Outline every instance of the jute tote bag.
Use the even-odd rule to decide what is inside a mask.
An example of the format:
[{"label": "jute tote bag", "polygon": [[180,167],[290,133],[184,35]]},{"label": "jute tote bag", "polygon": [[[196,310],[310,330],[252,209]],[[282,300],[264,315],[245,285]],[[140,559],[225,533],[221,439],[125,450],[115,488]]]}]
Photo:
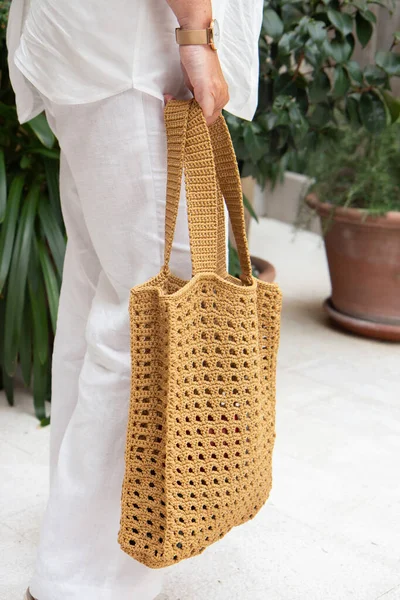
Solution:
[{"label": "jute tote bag", "polygon": [[[152,568],[164,567],[200,553],[208,546],[223,537],[231,528],[252,518],[267,500],[271,486],[271,463],[275,432],[275,378],[282,294],[276,285],[263,282],[253,277],[245,232],[242,196],[238,169],[229,134],[223,117],[208,129],[199,105],[193,101],[170,101],[165,110],[168,145],[168,172],[164,266],[158,275],[131,290],[130,306],[132,385],[127,433],[119,542],[123,550],[135,559]],[[173,275],[168,267],[177,213],[183,169],[185,173],[192,267],[192,278],[187,282]],[[223,195],[227,205],[238,249],[242,272],[239,280],[227,274]]]}]

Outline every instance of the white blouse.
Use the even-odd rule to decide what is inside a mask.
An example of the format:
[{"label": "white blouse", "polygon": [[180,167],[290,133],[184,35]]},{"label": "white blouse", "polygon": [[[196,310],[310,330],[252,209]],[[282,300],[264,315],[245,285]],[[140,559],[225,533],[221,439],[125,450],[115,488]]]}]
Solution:
[{"label": "white blouse", "polygon": [[[7,36],[11,81],[16,92],[18,114],[22,123],[42,110],[40,98],[34,87],[56,104],[76,104],[93,102],[126,90],[132,87],[161,99],[166,92],[179,98],[188,97],[179,61],[179,53],[175,38],[176,17],[165,0],[29,0],[12,0]],[[258,79],[258,44],[263,12],[263,0],[214,0],[213,15],[219,21],[221,32],[219,55],[223,71],[229,86],[230,101],[226,108],[230,113],[251,120],[257,105]]]}]

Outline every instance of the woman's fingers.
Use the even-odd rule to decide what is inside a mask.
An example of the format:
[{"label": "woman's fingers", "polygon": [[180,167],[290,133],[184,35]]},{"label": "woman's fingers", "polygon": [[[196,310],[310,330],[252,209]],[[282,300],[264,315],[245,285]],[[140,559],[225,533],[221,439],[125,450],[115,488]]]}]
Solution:
[{"label": "woman's fingers", "polygon": [[[197,46],[180,46],[181,65],[187,87],[189,88],[202,109],[205,118],[208,125],[213,124],[219,117],[223,108],[229,102],[229,96],[228,87],[223,74],[217,53],[207,46]],[[164,97],[166,103],[174,97],[166,93]]]},{"label": "woman's fingers", "polygon": [[221,114],[222,109],[229,102],[229,96],[226,84],[224,87],[219,90],[214,90],[214,93],[210,92],[198,92],[196,98],[203,111],[207,124],[210,125],[216,121]]},{"label": "woman's fingers", "polygon": [[180,46],[180,53],[182,69],[184,73],[186,84],[191,90],[202,109],[207,122],[210,126],[217,119],[220,114],[222,109],[227,103],[229,99],[228,87],[223,75],[217,52],[215,52],[208,46],[195,45],[191,46]]},{"label": "woman's fingers", "polygon": [[175,100],[175,97],[169,94],[164,94],[164,102],[165,106],[170,100]]}]

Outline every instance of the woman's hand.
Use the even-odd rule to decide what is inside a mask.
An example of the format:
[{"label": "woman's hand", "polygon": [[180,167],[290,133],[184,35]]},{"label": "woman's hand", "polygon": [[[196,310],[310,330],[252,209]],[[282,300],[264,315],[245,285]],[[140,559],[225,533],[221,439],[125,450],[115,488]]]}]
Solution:
[{"label": "woman's hand", "polygon": [[187,86],[192,92],[202,109],[208,125],[216,121],[222,110],[229,100],[228,86],[223,75],[217,52],[213,51],[209,46],[195,45],[188,45],[186,46],[180,46],[180,54],[181,64]]},{"label": "woman's hand", "polygon": [[[181,64],[187,86],[191,91],[202,109],[208,125],[214,123],[220,114],[222,109],[229,101],[228,87],[223,75],[217,52],[207,45],[183,45],[179,46]],[[191,30],[201,30],[209,27],[212,20],[212,5],[211,0],[165,0],[173,11],[182,29]],[[165,98],[166,103],[173,97],[167,94]]]},{"label": "woman's hand", "polygon": [[[195,45],[179,46],[181,65],[184,75],[186,84],[193,94],[202,109],[208,125],[214,123],[220,115],[222,109],[227,103],[229,99],[228,87],[223,75],[217,52],[213,51],[209,46]],[[167,103],[173,97],[168,94],[164,96]]]}]

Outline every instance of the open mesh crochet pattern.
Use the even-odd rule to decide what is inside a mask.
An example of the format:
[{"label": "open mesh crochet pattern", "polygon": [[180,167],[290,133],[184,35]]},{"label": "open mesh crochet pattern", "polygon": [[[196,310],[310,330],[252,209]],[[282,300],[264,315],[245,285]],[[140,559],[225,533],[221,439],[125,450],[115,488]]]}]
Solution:
[{"label": "open mesh crochet pattern", "polygon": [[[263,282],[252,277],[245,230],[239,176],[228,132],[222,117],[213,128],[207,129],[197,102],[170,102],[166,114],[169,166],[166,223],[166,247],[164,268],[157,276],[131,290],[130,309],[132,376],[130,411],[128,420],[119,542],[123,550],[137,560],[153,568],[164,567],[198,554],[234,527],[254,517],[268,497],[272,483],[272,455],[275,437],[275,379],[281,307],[281,293],[277,285]],[[169,271],[168,264],[179,197],[180,178],[184,165],[185,169],[193,270],[191,281],[181,280]],[[225,246],[221,189],[227,203],[243,268],[243,279],[237,279],[227,274],[221,246]]]}]

